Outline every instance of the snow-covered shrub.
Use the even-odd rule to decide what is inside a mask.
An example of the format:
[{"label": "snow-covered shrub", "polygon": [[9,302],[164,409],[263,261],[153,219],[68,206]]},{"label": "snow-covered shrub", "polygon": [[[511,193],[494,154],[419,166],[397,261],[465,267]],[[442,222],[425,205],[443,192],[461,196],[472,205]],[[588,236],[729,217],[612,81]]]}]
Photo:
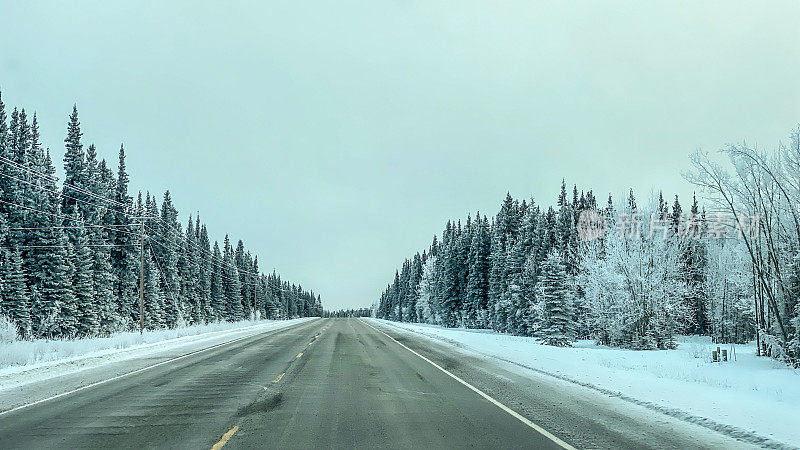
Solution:
[{"label": "snow-covered shrub", "polygon": [[588,248],[581,267],[581,283],[584,287],[586,303],[590,311],[592,327],[597,341],[602,344],[643,350],[675,348],[674,335],[681,331],[691,316],[691,311],[684,300],[688,289],[685,275],[682,271],[680,242],[674,239],[664,238],[657,233],[650,233],[645,222],[641,235],[627,237],[615,231],[607,235],[602,246],[597,244]]},{"label": "snow-covered shrub", "polygon": [[4,316],[0,316],[0,344],[7,343],[11,343],[20,340],[19,330],[16,324],[8,317],[3,315]]},{"label": "snow-covered shrub", "polygon": [[439,321],[434,312],[434,306],[436,302],[437,292],[437,281],[435,277],[435,267],[437,259],[435,256],[430,256],[424,264],[421,280],[417,288],[418,289],[417,314],[418,319],[421,323],[438,324]]}]

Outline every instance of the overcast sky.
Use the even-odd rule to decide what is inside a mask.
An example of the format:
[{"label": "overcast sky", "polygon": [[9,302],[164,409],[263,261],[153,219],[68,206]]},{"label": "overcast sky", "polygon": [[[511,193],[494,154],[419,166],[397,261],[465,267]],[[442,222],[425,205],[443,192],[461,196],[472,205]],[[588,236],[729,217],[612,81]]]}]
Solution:
[{"label": "overcast sky", "polygon": [[241,238],[258,256],[263,271],[275,269],[291,280],[322,294],[326,308],[367,306],[375,300],[404,258],[426,247],[448,218],[462,218],[474,210],[495,214],[505,193],[553,204],[562,178],[602,197],[632,188],[646,198],[653,188],[686,196],[693,190],[679,175],[688,167],[688,154],[699,147],[713,152],[725,143],[747,141],[771,148],[800,121],[800,2],[512,1],[338,1],[192,2],[0,1],[0,88],[7,107],[20,106],[38,113],[44,140],[60,167],[67,117],[74,102],[78,104],[86,144],[96,142],[100,154],[115,165],[119,144],[126,144],[132,188],[161,193],[168,188],[184,218],[199,210],[214,239]]}]

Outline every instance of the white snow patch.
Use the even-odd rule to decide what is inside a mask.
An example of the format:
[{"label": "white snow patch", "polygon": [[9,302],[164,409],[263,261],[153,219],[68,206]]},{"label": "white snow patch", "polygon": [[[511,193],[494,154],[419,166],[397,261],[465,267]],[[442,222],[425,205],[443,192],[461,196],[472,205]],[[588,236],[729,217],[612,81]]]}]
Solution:
[{"label": "white snow patch", "polygon": [[274,329],[284,328],[314,318],[304,318],[289,320],[270,320],[231,322],[221,322],[168,329],[140,332],[123,332],[107,337],[78,339],[17,341],[0,343],[0,391],[12,386],[65,374],[111,362],[135,358],[188,345],[214,345],[225,341]]},{"label": "white snow patch", "polygon": [[616,393],[638,403],[649,403],[663,411],[671,410],[673,416],[688,418],[695,422],[702,418],[795,446],[800,446],[800,428],[797,421],[800,416],[800,370],[793,369],[766,357],[756,357],[754,344],[735,346],[736,360],[723,363],[711,363],[711,350],[719,347],[730,350],[731,346],[714,344],[707,337],[682,337],[677,340],[678,350],[634,351],[597,345],[591,341],[578,341],[571,349],[541,345],[534,338],[505,335],[488,330],[451,329],[430,325],[399,323],[376,319],[367,319],[449,343],[470,353],[497,358],[515,364],[521,374],[531,374],[529,368],[610,393]]}]

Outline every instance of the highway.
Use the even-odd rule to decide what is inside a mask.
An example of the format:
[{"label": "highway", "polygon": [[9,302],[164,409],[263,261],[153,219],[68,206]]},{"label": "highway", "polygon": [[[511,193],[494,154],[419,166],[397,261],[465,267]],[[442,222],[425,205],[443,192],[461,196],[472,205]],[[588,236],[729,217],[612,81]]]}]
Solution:
[{"label": "highway", "polygon": [[495,362],[458,355],[449,347],[357,319],[318,319],[224,344],[68,394],[0,414],[0,448],[430,448],[736,448],[744,444],[690,424],[626,406],[595,393],[583,392],[544,378],[523,377]]}]

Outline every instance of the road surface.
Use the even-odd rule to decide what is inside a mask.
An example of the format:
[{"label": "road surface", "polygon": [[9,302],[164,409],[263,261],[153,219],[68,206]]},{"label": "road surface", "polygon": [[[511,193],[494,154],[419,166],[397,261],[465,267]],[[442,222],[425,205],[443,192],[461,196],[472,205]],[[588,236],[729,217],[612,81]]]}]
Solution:
[{"label": "road surface", "polygon": [[588,391],[582,393],[549,380],[522,377],[504,369],[500,363],[455,354],[452,349],[387,327],[374,326],[359,319],[319,319],[225,344],[60,397],[0,414],[0,448],[295,448],[570,448],[734,448],[743,444],[689,424],[623,405]]}]

